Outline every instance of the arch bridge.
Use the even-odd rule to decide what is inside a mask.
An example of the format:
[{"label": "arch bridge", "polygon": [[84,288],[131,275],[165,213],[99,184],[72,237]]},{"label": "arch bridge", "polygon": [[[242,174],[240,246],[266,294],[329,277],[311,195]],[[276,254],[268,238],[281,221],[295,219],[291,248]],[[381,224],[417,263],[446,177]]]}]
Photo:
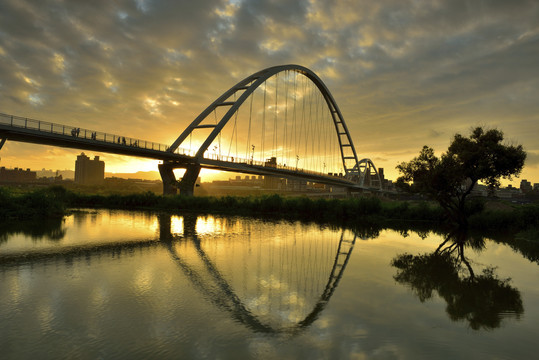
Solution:
[{"label": "arch bridge", "polygon": [[[170,146],[140,139],[128,138],[123,136],[4,114],[0,114],[0,149],[9,140],[156,159],[163,162],[159,165],[164,194],[175,194],[179,190],[182,195],[193,195],[195,183],[202,168],[281,178],[289,182],[310,182],[346,188],[350,191],[381,190],[381,181],[377,170],[371,159],[358,157],[351,135],[335,100],[323,81],[308,68],[297,65],[282,65],[264,69],[245,78],[222,94],[191,123]],[[186,169],[182,177],[178,182],[174,173],[174,169]]]}]

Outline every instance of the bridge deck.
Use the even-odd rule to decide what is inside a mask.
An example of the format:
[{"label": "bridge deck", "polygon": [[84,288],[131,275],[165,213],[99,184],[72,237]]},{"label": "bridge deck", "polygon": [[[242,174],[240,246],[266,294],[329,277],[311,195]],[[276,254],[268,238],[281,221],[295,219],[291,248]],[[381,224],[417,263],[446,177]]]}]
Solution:
[{"label": "bridge deck", "polygon": [[170,148],[166,145],[144,140],[80,128],[10,115],[0,113],[0,138],[16,141],[94,151],[162,160],[179,161],[189,158],[187,151],[180,149],[173,153],[166,151]]},{"label": "bridge deck", "polygon": [[198,162],[202,167],[211,169],[248,174],[273,176],[321,183],[333,186],[342,186],[352,189],[366,189],[352,181],[341,176],[337,176],[296,168],[279,165],[270,165],[262,162],[245,159],[209,154],[200,160],[191,155],[189,150],[179,148],[174,152],[168,151],[169,146],[155,142],[75,127],[0,113],[0,139],[4,140],[0,144],[0,149],[5,139],[22,142],[109,153],[173,162],[179,165]]}]

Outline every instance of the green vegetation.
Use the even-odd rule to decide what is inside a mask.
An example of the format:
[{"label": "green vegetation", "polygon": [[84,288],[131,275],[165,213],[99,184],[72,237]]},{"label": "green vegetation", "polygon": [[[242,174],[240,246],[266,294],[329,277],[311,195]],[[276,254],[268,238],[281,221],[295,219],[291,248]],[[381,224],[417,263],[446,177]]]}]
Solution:
[{"label": "green vegetation", "polygon": [[14,193],[0,187],[0,219],[22,219],[45,218],[57,218],[61,217],[65,214],[66,204],[63,194],[65,194],[65,190],[61,188],[48,188],[20,194]]},{"label": "green vegetation", "polygon": [[485,131],[480,127],[476,127],[468,138],[456,134],[446,153],[439,158],[434,155],[434,150],[428,146],[424,146],[419,155],[410,161],[401,163],[397,167],[402,176],[397,179],[397,185],[402,189],[412,192],[425,194],[440,204],[444,211],[449,221],[463,227],[467,226],[469,217],[478,209],[468,204],[471,192],[479,181],[485,183],[491,190],[500,185],[500,178],[511,178],[511,176],[518,176],[523,168],[526,155],[521,145],[516,146],[503,144],[503,133],[496,129]]},{"label": "green vegetation", "polygon": [[[73,192],[59,186],[47,188],[24,193],[16,193],[0,187],[0,219],[55,218],[65,215],[68,209],[77,208],[99,208],[224,214],[296,219],[330,223],[352,227],[356,224],[367,225],[374,229],[388,227],[405,231],[413,222],[414,227],[424,227],[427,231],[443,226],[444,210],[434,202],[420,201],[391,201],[373,197],[366,197],[343,199],[313,199],[305,197],[283,197],[276,195],[241,197],[201,197],[161,196],[151,192],[123,195],[117,194],[107,195],[85,194]],[[536,239],[539,227],[539,205],[535,204],[512,206],[497,210],[485,208],[484,203],[478,201],[469,203],[475,213],[469,219],[469,228],[486,233],[516,233],[523,230],[525,239]]]},{"label": "green vegetation", "polygon": [[368,197],[344,199],[313,199],[305,197],[282,197],[278,195],[239,197],[226,196],[222,197],[202,197],[160,196],[148,191],[147,193],[126,195],[113,195],[107,196],[66,193],[68,207],[84,207],[134,209],[147,209],[173,211],[189,211],[203,213],[211,213],[282,217],[317,221],[340,222],[388,221],[395,220],[438,222],[442,213],[438,207],[424,202],[413,203],[403,202],[385,202],[375,197]]}]

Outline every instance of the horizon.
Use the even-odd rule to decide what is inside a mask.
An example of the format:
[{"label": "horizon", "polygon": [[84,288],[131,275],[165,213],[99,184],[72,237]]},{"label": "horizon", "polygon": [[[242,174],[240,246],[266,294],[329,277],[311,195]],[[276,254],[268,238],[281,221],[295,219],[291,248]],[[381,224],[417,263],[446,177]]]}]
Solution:
[{"label": "horizon", "polygon": [[[116,176],[123,179],[138,180],[147,180],[152,181],[157,180],[162,181],[158,170],[146,170],[148,171],[124,172],[115,172],[105,171],[105,178],[116,177]],[[202,182],[209,183],[213,181],[223,181],[234,180],[237,176],[241,176],[242,180],[246,176],[253,176],[250,174],[231,172],[219,171],[207,169],[202,169],[207,172],[204,176],[199,176]],[[539,184],[539,180],[537,180],[520,177],[512,181],[502,180],[500,188],[511,186],[518,189],[520,187],[521,181],[529,181],[532,185]],[[28,169],[37,173],[42,172],[70,172],[75,173],[75,169],[55,169],[57,170],[42,168],[41,170],[19,167],[12,167],[9,169],[16,169],[16,168],[25,170]],[[395,183],[396,179],[386,177],[386,179]],[[133,176],[138,175],[147,175],[144,177],[128,177],[131,175]],[[481,181],[477,184],[480,185],[485,186]],[[4,167],[1,164],[0,162],[0,167]],[[207,173],[211,173],[209,177]]]}]

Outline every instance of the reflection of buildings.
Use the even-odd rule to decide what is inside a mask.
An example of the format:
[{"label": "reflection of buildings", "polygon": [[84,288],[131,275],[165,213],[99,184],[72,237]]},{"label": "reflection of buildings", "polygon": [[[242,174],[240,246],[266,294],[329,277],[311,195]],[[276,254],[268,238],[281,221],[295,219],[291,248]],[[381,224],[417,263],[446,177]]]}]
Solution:
[{"label": "reflection of buildings", "polygon": [[95,185],[102,184],[104,180],[105,167],[105,163],[99,159],[99,156],[97,156],[92,160],[83,153],[77,157],[75,165],[75,182],[80,184],[89,185]]},{"label": "reflection of buildings", "polygon": [[36,172],[29,169],[24,170],[19,168],[11,169],[7,169],[4,167],[0,167],[0,182],[12,182],[17,183],[32,182],[36,180]]}]

